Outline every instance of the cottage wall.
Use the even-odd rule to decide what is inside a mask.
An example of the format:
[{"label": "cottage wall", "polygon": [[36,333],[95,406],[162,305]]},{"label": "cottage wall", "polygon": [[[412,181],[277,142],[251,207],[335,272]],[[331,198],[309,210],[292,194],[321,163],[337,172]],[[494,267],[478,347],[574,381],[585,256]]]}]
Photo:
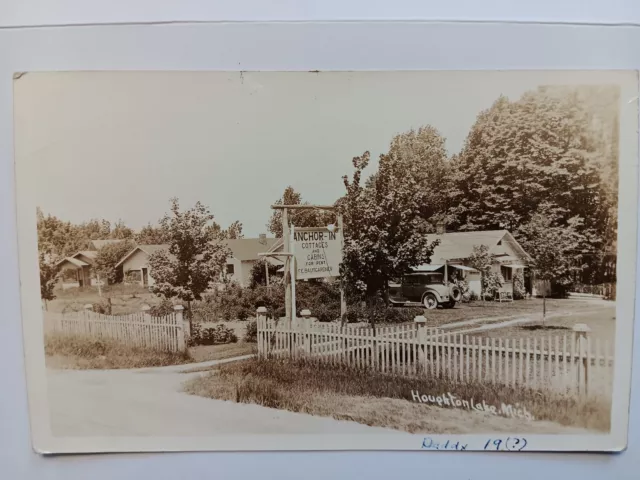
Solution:
[{"label": "cottage wall", "polygon": [[155,282],[151,274],[151,269],[149,265],[149,255],[146,253],[138,249],[130,256],[124,261],[122,265],[123,271],[125,275],[129,271],[136,271],[136,270],[140,272],[140,285],[144,285],[143,284],[142,268],[147,268],[148,276],[148,286],[151,286],[155,284]]},{"label": "cottage wall", "polygon": [[251,280],[251,274],[255,261],[251,260],[249,261],[245,261],[241,262],[242,264],[242,273],[241,277],[242,285],[246,287],[250,286]]},{"label": "cottage wall", "polygon": [[479,272],[466,272],[466,280],[468,284],[470,292],[473,292],[479,299],[481,292],[481,277]]},{"label": "cottage wall", "polygon": [[[506,263],[495,262],[492,266],[490,270],[495,273],[501,273],[505,279],[505,282],[502,289],[504,291],[513,293],[513,277],[518,271],[522,272],[522,269],[511,269],[504,266],[505,264],[512,263],[520,264],[516,261],[514,262],[504,262]],[[489,252],[495,255],[505,255],[513,257],[520,257],[520,250],[515,246],[505,237],[500,245],[494,246]],[[475,293],[479,297],[481,293],[481,276],[479,272],[466,272],[466,280],[469,286],[470,291]]]},{"label": "cottage wall", "polygon": [[[242,262],[234,257],[229,257],[225,266],[226,270],[227,277],[233,282],[240,284],[242,284],[241,280],[242,278]],[[234,271],[231,274],[231,268]]]}]

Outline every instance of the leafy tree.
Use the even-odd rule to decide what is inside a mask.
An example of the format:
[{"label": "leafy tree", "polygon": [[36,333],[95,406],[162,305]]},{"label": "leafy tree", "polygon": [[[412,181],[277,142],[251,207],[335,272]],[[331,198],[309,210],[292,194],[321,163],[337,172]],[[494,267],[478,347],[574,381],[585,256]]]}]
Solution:
[{"label": "leafy tree", "polygon": [[110,238],[111,230],[111,226],[110,222],[106,220],[93,219],[89,221],[81,223],[78,227],[81,233],[82,237],[86,240],[93,240],[106,239]]},{"label": "leafy tree", "polygon": [[130,228],[126,226],[122,220],[118,220],[114,226],[110,233],[109,238],[114,239],[134,239],[134,231]]},{"label": "leafy tree", "polygon": [[218,223],[214,222],[209,226],[207,227],[207,231],[211,238],[215,240],[235,239],[239,239],[244,237],[242,232],[243,226],[239,221],[234,221],[227,229],[223,229]]},{"label": "leafy tree", "polygon": [[484,288],[496,283],[493,278],[490,281],[486,279],[491,272],[491,268],[495,261],[495,256],[489,253],[489,247],[485,245],[474,245],[472,253],[468,258],[468,262],[471,267],[479,271],[481,275],[481,290],[480,297],[485,301],[485,294],[489,292]]},{"label": "leafy tree", "polygon": [[77,228],[73,226],[70,222],[65,222],[52,215],[45,216],[38,207],[37,215],[38,250],[43,253],[52,261],[75,253],[84,247],[84,241]]},{"label": "leafy tree", "polygon": [[227,258],[231,253],[223,243],[211,241],[208,229],[214,218],[209,209],[199,202],[190,210],[180,211],[178,199],[174,197],[171,201],[171,213],[164,216],[160,222],[161,226],[168,234],[168,249],[157,251],[150,256],[149,263],[155,283],[151,288],[152,293],[165,298],[176,298],[187,302],[190,322],[191,320],[191,301],[202,299],[201,294],[221,275]]},{"label": "leafy tree", "polygon": [[254,288],[259,285],[267,285],[266,279],[267,271],[268,269],[269,281],[270,285],[279,283],[280,279],[278,276],[278,271],[279,267],[268,262],[263,257],[253,264],[250,274],[250,287]]},{"label": "leafy tree", "polygon": [[[310,209],[293,209],[288,212],[288,223],[297,227],[316,227],[326,225],[336,221],[335,216],[327,212]],[[286,187],[282,197],[274,202],[277,205],[308,205],[308,202],[304,202],[300,193],[296,192],[292,186]],[[269,231],[277,238],[281,238],[283,233],[282,230],[282,210],[277,210],[273,211],[267,227]]]},{"label": "leafy tree", "polygon": [[611,231],[615,231],[615,187],[606,180],[602,165],[611,163],[611,149],[615,149],[614,133],[607,132],[611,139],[605,147],[598,134],[599,130],[587,102],[576,91],[557,92],[542,88],[525,94],[517,102],[500,97],[490,109],[480,113],[467,138],[464,149],[452,165],[455,187],[452,192],[451,216],[456,219],[454,226],[461,230],[507,229],[512,231],[529,222],[543,204],[553,205],[555,221],[558,227],[569,227],[571,220],[575,229],[588,243],[589,250],[602,252],[610,242]]},{"label": "leafy tree", "polygon": [[244,237],[243,232],[242,234],[243,224],[238,221],[234,221],[226,230],[227,234],[227,238],[232,239],[239,239]]},{"label": "leafy tree", "polygon": [[[529,222],[523,225],[517,230],[516,235],[523,247],[532,257],[534,261],[533,266],[536,278],[566,286],[572,282],[574,272],[579,272],[584,268],[583,255],[588,252],[585,248],[585,240],[579,229],[581,220],[577,217],[570,219],[567,225],[560,225],[551,208],[547,204],[532,216]],[[546,292],[543,290],[543,320],[546,316]]]},{"label": "leafy tree", "polygon": [[123,240],[125,241],[106,245],[98,250],[94,263],[93,268],[100,279],[110,284],[119,283],[123,281],[123,272],[121,268],[116,268],[116,264],[128,253],[135,247],[135,243],[131,240]]},{"label": "leafy tree", "polygon": [[135,236],[135,240],[137,244],[142,245],[161,245],[167,243],[169,237],[165,231],[160,227],[153,226],[149,223],[140,230]]},{"label": "leafy tree", "polygon": [[47,259],[46,253],[40,252],[39,257],[40,283],[41,293],[41,297],[45,304],[46,309],[48,306],[48,301],[55,299],[54,289],[56,281],[57,280],[59,271],[56,264]]},{"label": "leafy tree", "polygon": [[429,262],[438,241],[429,243],[426,234],[430,227],[421,215],[423,196],[415,170],[420,167],[397,162],[389,155],[381,155],[377,173],[362,186],[362,173],[369,163],[370,154],[366,151],[362,156],[353,158],[354,173],[351,179],[343,177],[346,194],[340,202],[340,209],[343,213],[345,228],[342,274],[347,283],[358,286],[372,305],[378,293],[388,294],[388,280],[403,275],[410,267]]},{"label": "leafy tree", "polygon": [[450,195],[453,185],[445,145],[445,140],[435,127],[428,125],[395,136],[391,142],[388,155],[392,161],[398,165],[400,170],[404,164],[414,172],[416,182],[423,188],[421,194],[423,202],[420,212],[421,217],[428,221],[433,229],[439,222],[452,223],[454,219],[450,214]]}]

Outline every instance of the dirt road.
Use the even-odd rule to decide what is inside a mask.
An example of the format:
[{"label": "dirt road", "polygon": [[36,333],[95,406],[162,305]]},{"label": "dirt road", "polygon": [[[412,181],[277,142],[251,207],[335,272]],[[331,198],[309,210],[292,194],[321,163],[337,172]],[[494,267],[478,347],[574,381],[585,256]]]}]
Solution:
[{"label": "dirt road", "polygon": [[260,406],[221,401],[189,395],[181,391],[183,382],[197,373],[185,374],[164,369],[140,371],[122,370],[51,370],[47,372],[53,434],[57,436],[190,436],[223,434],[264,433],[278,434],[291,433],[309,434],[316,433],[374,433],[379,432],[402,434],[393,430],[370,427],[356,423],[277,410]]},{"label": "dirt road", "polygon": [[[370,434],[380,433],[396,435],[407,434],[398,430],[367,426],[358,423],[285,411],[249,404],[241,404],[189,395],[182,391],[183,382],[202,373],[180,373],[181,367],[162,367],[153,369],[129,370],[48,370],[47,374],[52,427],[52,433],[57,436],[197,436],[201,435],[258,433],[281,434],[293,433],[302,434]],[[590,433],[581,429],[566,427],[551,422],[539,421],[529,424],[523,420],[490,417],[472,412],[436,408],[412,403],[411,408],[422,408],[433,423],[434,432],[447,431],[461,433],[479,433],[489,431],[525,431],[533,433]],[[376,399],[381,402],[406,402],[395,399]],[[376,408],[364,401],[363,408]]]}]

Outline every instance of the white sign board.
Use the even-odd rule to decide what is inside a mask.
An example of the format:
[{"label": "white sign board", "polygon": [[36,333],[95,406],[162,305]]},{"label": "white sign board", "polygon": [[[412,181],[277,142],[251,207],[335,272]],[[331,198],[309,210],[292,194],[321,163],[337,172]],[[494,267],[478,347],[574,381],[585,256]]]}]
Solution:
[{"label": "white sign board", "polygon": [[337,231],[331,232],[325,227],[319,228],[295,228],[293,235],[293,250],[296,262],[296,279],[306,279],[328,277],[335,277],[339,275],[339,266],[342,257],[341,244],[341,232]]}]

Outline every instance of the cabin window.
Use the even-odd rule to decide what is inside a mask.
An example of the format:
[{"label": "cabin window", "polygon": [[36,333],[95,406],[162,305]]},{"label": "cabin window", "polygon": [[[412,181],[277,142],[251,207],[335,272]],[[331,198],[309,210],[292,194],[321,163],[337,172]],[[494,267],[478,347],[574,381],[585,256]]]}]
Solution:
[{"label": "cabin window", "polygon": [[509,282],[512,281],[513,269],[509,267],[502,266],[501,269],[501,273],[505,281]]},{"label": "cabin window", "polygon": [[234,265],[232,264],[227,264],[227,274],[232,275],[235,273]]}]

